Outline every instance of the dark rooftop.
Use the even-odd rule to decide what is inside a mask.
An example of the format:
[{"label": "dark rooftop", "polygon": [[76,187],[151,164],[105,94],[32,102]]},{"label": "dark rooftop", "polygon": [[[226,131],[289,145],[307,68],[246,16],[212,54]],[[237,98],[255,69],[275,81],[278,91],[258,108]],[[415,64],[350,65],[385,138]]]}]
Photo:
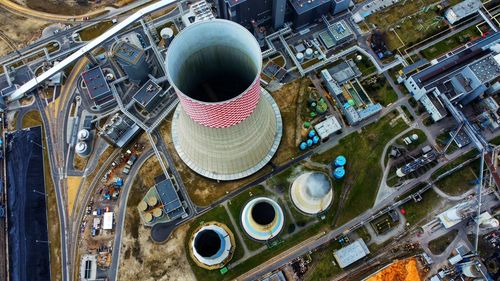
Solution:
[{"label": "dark rooftop", "polygon": [[174,219],[180,216],[186,212],[182,207],[180,199],[172,183],[168,178],[156,184],[155,186],[163,205],[164,212],[168,215],[170,219]]},{"label": "dark rooftop", "polygon": [[131,64],[135,64],[143,54],[143,50],[127,42],[123,41],[120,41],[114,49],[114,55],[118,58],[122,60]]},{"label": "dark rooftop", "polygon": [[226,2],[227,3],[228,3],[230,7],[233,7],[243,3],[247,1],[248,0],[225,0]]},{"label": "dark rooftop", "polygon": [[489,53],[489,50],[483,50],[484,47],[499,40],[500,38],[500,31],[490,36],[476,41],[472,46],[454,54],[434,65],[428,67],[417,73],[411,76],[418,85],[420,87],[431,84],[449,74],[457,70],[466,66],[471,62]]},{"label": "dark rooftop", "polygon": [[331,3],[331,0],[290,0],[290,3],[293,7],[297,14],[301,14],[313,9],[314,9],[326,3]]},{"label": "dark rooftop", "polygon": [[133,97],[133,99],[143,107],[147,107],[152,100],[161,92],[162,88],[157,84],[151,80],[148,80],[136,93]]},{"label": "dark rooftop", "polygon": [[83,73],[82,72],[82,77],[87,88],[90,96],[94,99],[98,99],[105,95],[110,93],[110,89],[108,84],[100,67],[96,67],[89,70]]}]

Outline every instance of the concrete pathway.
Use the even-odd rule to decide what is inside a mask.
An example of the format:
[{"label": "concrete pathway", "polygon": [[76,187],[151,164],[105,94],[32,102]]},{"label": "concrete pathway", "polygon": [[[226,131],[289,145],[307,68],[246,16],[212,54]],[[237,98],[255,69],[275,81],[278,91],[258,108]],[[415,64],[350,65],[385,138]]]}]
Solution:
[{"label": "concrete pathway", "polygon": [[234,230],[237,233],[235,233],[238,238],[239,244],[243,247],[244,253],[243,257],[240,259],[245,259],[249,256],[250,252],[248,248],[243,239],[243,235],[240,230],[239,227],[239,225],[233,217],[227,205],[227,202],[229,201],[226,201],[222,203],[222,205],[225,209],[229,217]]}]

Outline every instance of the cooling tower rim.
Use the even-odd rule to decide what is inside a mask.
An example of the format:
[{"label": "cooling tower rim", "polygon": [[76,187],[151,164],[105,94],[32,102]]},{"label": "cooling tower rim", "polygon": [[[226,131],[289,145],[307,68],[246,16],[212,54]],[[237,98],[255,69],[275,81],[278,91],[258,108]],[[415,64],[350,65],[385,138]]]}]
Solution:
[{"label": "cooling tower rim", "polygon": [[269,93],[263,88],[261,88],[261,102],[265,101],[270,103],[274,112],[276,120],[276,132],[273,144],[267,155],[258,163],[252,167],[244,171],[230,174],[225,174],[215,173],[204,169],[196,165],[186,154],[183,150],[179,140],[179,137],[177,131],[177,124],[180,112],[182,109],[180,102],[177,106],[172,121],[172,140],[177,153],[181,159],[190,169],[207,178],[226,181],[235,180],[247,177],[262,169],[272,158],[276,152],[280,144],[283,132],[283,124],[281,114],[278,105]]},{"label": "cooling tower rim", "polygon": [[[265,196],[259,196],[254,198],[249,199],[244,205],[240,212],[240,217],[239,215],[240,222],[245,234],[253,240],[260,242],[275,238],[283,230],[285,219],[285,213],[282,206],[275,199]],[[251,215],[252,210],[255,205],[261,202],[265,202],[271,205],[275,210],[276,221],[274,222],[275,224],[271,230],[266,230],[265,232],[252,226],[249,219]]]},{"label": "cooling tower rim", "polygon": [[[235,22],[223,19],[212,19],[196,22],[185,28],[178,34],[174,38],[170,44],[168,49],[165,60],[167,61],[166,68],[166,72],[167,78],[170,84],[174,89],[176,93],[186,99],[199,104],[206,105],[210,105],[225,104],[240,99],[250,91],[255,83],[260,83],[260,75],[262,70],[263,62],[262,64],[263,59],[262,52],[258,43],[252,33],[248,30],[242,26]],[[259,51],[258,54],[259,57],[257,61],[257,70],[256,77],[252,81],[248,87],[238,95],[229,99],[223,101],[215,102],[207,102],[194,99],[183,93],[176,85],[173,81],[169,69],[168,64],[169,58],[169,54],[172,54],[168,50],[173,50],[176,46],[182,39],[183,35],[187,32],[192,29],[199,28],[200,25],[207,25],[213,23],[225,23],[239,28],[241,32],[251,37],[254,40],[250,40],[255,46]]]}]

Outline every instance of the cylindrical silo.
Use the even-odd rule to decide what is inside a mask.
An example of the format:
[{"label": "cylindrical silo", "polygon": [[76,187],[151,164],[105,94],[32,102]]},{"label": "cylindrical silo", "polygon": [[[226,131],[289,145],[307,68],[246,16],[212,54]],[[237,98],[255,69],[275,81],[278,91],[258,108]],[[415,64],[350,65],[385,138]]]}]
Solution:
[{"label": "cylindrical silo", "polygon": [[166,64],[168,79],[175,90],[180,101],[174,114],[172,128],[172,135],[174,146],[181,159],[194,171],[206,177],[219,180],[232,180],[249,176],[262,168],[272,158],[278,147],[282,133],[282,122],[278,106],[273,99],[260,85],[260,73],[262,65],[262,58],[259,44],[248,30],[236,23],[225,20],[211,20],[192,24],[186,28],[174,38],[167,53]]}]

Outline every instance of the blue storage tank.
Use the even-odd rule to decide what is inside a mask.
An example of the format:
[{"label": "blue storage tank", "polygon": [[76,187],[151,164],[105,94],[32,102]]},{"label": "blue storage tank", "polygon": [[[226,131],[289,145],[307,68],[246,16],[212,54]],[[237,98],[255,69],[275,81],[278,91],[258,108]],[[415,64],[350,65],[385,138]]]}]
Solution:
[{"label": "blue storage tank", "polygon": [[319,138],[318,136],[314,136],[313,139],[313,143],[316,144],[318,143],[320,139]]},{"label": "blue storage tank", "polygon": [[307,146],[310,147],[312,146],[313,142],[313,140],[309,139],[307,141]]},{"label": "blue storage tank", "polygon": [[305,150],[307,147],[307,143],[305,142],[301,142],[299,147],[301,151],[302,150]]},{"label": "blue storage tank", "polygon": [[335,160],[335,166],[340,167],[340,166],[344,166],[346,163],[346,157],[342,155],[339,155]]},{"label": "blue storage tank", "polygon": [[316,134],[315,130],[310,130],[308,136],[309,138],[313,138]]},{"label": "blue storage tank", "polygon": [[334,170],[333,175],[336,179],[340,179],[344,177],[345,175],[345,169],[342,167],[338,167]]}]

